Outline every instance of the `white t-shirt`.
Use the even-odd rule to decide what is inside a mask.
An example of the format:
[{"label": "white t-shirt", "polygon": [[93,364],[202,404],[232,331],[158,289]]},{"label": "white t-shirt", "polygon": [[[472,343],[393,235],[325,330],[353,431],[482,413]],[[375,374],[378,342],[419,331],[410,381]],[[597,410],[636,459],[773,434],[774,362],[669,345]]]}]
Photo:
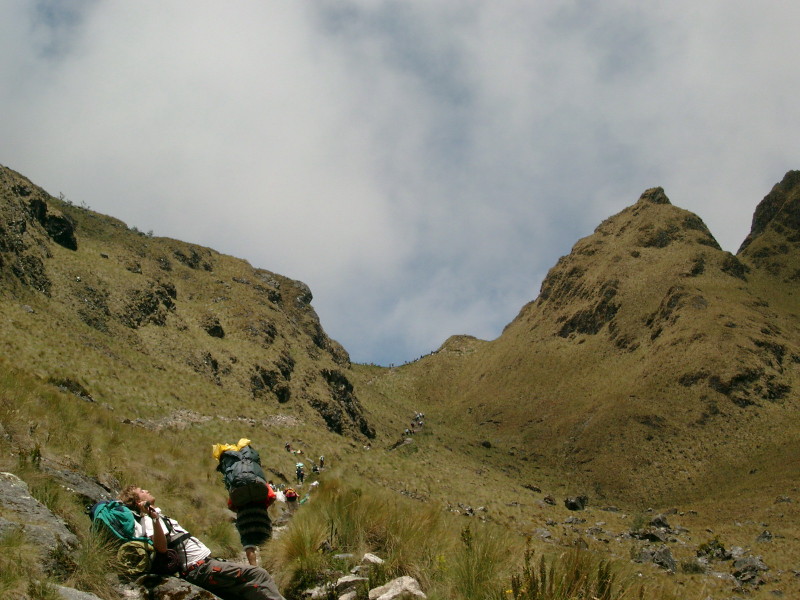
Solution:
[{"label": "white t-shirt", "polygon": [[[182,570],[186,569],[187,566],[201,559],[207,558],[211,554],[211,550],[196,538],[192,536],[185,539],[175,548],[180,557]],[[168,542],[188,532],[180,526],[176,520],[166,517],[160,516],[162,530],[164,531]],[[154,539],[154,526],[153,521],[148,515],[136,520],[135,529],[135,534],[140,537],[145,536]],[[169,521],[169,526],[164,522]]]}]

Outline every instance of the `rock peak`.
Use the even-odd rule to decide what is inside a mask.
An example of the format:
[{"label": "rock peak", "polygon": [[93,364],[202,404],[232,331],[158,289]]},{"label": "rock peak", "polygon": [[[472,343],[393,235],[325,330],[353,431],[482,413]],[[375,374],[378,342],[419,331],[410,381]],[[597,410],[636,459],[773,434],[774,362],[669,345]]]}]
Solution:
[{"label": "rock peak", "polygon": [[671,204],[662,187],[655,187],[646,190],[640,197],[638,202],[649,202],[655,204]]},{"label": "rock peak", "polygon": [[739,248],[737,255],[746,252],[751,244],[770,230],[791,242],[796,243],[800,237],[800,171],[793,170],[786,173],[782,181],[775,185],[757,206],[754,213],[750,232]]}]

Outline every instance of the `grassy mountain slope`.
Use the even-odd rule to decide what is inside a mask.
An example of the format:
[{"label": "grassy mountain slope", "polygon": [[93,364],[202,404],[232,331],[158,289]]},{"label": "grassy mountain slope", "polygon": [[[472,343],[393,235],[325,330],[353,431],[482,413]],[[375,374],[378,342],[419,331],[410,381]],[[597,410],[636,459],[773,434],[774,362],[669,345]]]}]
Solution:
[{"label": "grassy mountain slope", "polygon": [[[17,173],[0,166],[0,468],[28,473],[26,465],[41,454],[46,465],[83,472],[112,487],[143,481],[158,493],[169,495],[171,510],[223,551],[235,546],[210,452],[213,443],[251,437],[277,480],[290,480],[296,456],[282,451],[286,440],[312,457],[321,453],[340,476],[387,488],[424,507],[432,504],[508,527],[509,533],[536,536],[546,524],[555,534],[544,546],[559,547],[577,542],[627,561],[632,543],[625,533],[642,509],[677,507],[688,538],[674,551],[687,560],[714,533],[730,544],[749,545],[766,523],[782,532],[783,544],[764,550],[773,569],[791,570],[800,554],[796,503],[774,503],[797,492],[800,370],[800,303],[797,298],[800,263],[800,176],[792,171],[757,207],[752,233],[736,256],[723,252],[699,217],[672,205],[659,187],[644,193],[639,201],[604,222],[551,269],[538,298],[524,307],[496,341],[454,335],[436,352],[406,366],[391,368],[350,364],[346,351],[323,332],[306,285],[197,245],[143,234],[119,221],[53,197]],[[583,493],[591,498],[585,527],[570,524],[563,497]],[[404,433],[415,411],[425,412],[425,426],[407,443]],[[601,522],[606,533],[589,535],[585,528]],[[599,511],[613,504],[623,512]]]},{"label": "grassy mountain slope", "polygon": [[54,198],[17,173],[0,167],[3,227],[0,231],[0,266],[3,276],[0,335],[8,362],[77,389],[87,396],[111,406],[130,419],[155,417],[179,409],[190,409],[202,415],[223,414],[259,419],[280,413],[357,438],[375,434],[346,376],[350,365],[346,350],[326,336],[311,305],[312,294],[306,285],[199,246],[141,234],[121,222]]},{"label": "grassy mountain slope", "polygon": [[[749,246],[751,253],[764,245],[780,248],[781,267],[764,266],[745,251],[738,257],[722,251],[699,217],[672,205],[660,188],[646,191],[637,203],[601,224],[593,235],[581,240],[547,275],[539,297],[525,307],[497,340],[488,342],[453,337],[437,353],[399,370],[415,402],[456,429],[460,448],[474,448],[482,439],[494,447],[497,466],[523,480],[548,476],[605,501],[643,506],[702,500],[708,496],[739,494],[748,489],[773,495],[792,486],[798,476],[796,435],[800,428],[797,391],[800,387],[800,322],[794,275],[798,266],[796,202],[781,202],[782,211]],[[372,407],[370,390],[384,388],[399,376],[392,371],[371,381],[361,379],[359,389]],[[795,173],[780,185],[797,192]],[[774,272],[789,275],[776,282]]]}]

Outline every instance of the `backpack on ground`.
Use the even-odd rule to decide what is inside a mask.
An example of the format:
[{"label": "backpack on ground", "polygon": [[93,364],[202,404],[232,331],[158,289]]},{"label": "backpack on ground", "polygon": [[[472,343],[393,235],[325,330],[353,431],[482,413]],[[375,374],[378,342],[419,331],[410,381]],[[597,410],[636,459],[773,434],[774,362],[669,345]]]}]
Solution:
[{"label": "backpack on ground", "polygon": [[266,478],[260,463],[260,456],[256,450],[248,445],[238,450],[226,450],[219,455],[219,464],[216,469],[223,474],[223,480],[232,503],[236,506],[241,507],[253,502],[266,501],[269,494]]},{"label": "backpack on ground", "polygon": [[115,568],[120,575],[126,578],[131,579],[150,572],[155,558],[155,552],[152,541],[147,537],[135,535],[136,518],[133,512],[118,500],[99,501],[85,509],[92,523],[92,529],[104,535],[114,543],[119,544]]}]

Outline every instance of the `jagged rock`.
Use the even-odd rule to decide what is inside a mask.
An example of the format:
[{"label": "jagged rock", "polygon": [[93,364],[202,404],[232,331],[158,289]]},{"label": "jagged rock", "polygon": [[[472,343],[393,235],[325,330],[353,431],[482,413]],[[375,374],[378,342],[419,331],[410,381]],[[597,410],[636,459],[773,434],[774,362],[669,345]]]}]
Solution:
[{"label": "jagged rock", "polygon": [[800,171],[788,171],[782,181],[775,185],[759,204],[754,213],[750,232],[739,248],[737,254],[746,253],[755,240],[761,237],[771,229],[781,234],[788,235],[790,241],[795,242],[799,241],[795,235],[800,232],[800,213],[798,201],[800,197]]},{"label": "jagged rock", "polygon": [[77,471],[58,468],[44,464],[42,464],[42,471],[53,477],[69,492],[79,497],[81,501],[86,504],[92,504],[101,500],[107,500],[115,498],[116,494],[98,481],[87,476]]},{"label": "jagged rock", "polygon": [[339,595],[352,590],[362,583],[368,582],[369,578],[355,575],[347,575],[338,579],[335,585],[335,590]]},{"label": "jagged rock", "polygon": [[569,517],[563,522],[566,524],[581,524],[586,523],[586,519],[581,518],[572,516],[574,517]]},{"label": "jagged rock", "polygon": [[543,502],[550,505],[555,505],[556,501],[555,499],[552,495],[548,495],[543,498]]},{"label": "jagged rock", "polygon": [[357,397],[353,386],[344,373],[337,370],[322,369],[321,374],[328,385],[331,401],[327,402],[317,399],[310,401],[311,406],[322,416],[331,431],[342,434],[347,425],[351,424],[355,426],[361,434],[370,439],[374,439],[376,435],[374,428],[368,423],[363,413],[363,408]]},{"label": "jagged rock", "polygon": [[17,256],[15,260],[11,265],[11,272],[18,278],[21,283],[38,291],[49,297],[51,295],[52,283],[47,274],[42,259],[37,256],[25,255],[21,256]]},{"label": "jagged rock", "polygon": [[564,500],[565,505],[568,510],[576,511],[585,509],[588,504],[589,498],[584,495],[573,497],[569,497]]},{"label": "jagged rock", "polygon": [[657,547],[645,546],[640,549],[639,553],[636,559],[637,562],[650,562],[670,572],[674,572],[676,568],[677,564],[672,555],[670,548],[664,544]]},{"label": "jagged rock", "polygon": [[210,316],[201,322],[201,326],[206,332],[209,336],[221,339],[225,337],[225,332],[218,318]]},{"label": "jagged rock", "polygon": [[763,543],[772,541],[773,537],[773,535],[770,531],[766,530],[765,530],[756,538],[756,542]]},{"label": "jagged rock", "polygon": [[665,515],[659,514],[654,517],[648,524],[653,527],[666,529],[670,529],[669,524]]},{"label": "jagged rock", "polygon": [[129,291],[128,301],[124,312],[120,317],[124,324],[134,329],[147,324],[162,326],[166,324],[167,314],[174,311],[177,294],[175,286],[170,282],[150,282],[148,288]]},{"label": "jagged rock", "polygon": [[701,558],[720,560],[730,560],[732,557],[731,553],[725,549],[723,545],[719,540],[715,538],[706,543],[700,545],[696,551],[696,555]]},{"label": "jagged rock", "polygon": [[369,591],[369,600],[398,600],[401,598],[427,598],[420,588],[418,582],[410,576],[404,576],[393,580],[382,586],[373,589]]},{"label": "jagged rock", "polygon": [[[55,515],[46,507],[30,495],[27,484],[11,473],[0,473],[0,511],[3,515],[0,519],[0,536],[20,527],[30,542],[40,547],[49,556],[59,552],[71,553],[78,545],[78,538],[68,530],[64,521]],[[46,564],[46,568],[50,568],[54,565]]]},{"label": "jagged rock", "polygon": [[379,557],[373,554],[369,553],[365,553],[360,564],[365,565],[379,565],[384,563],[385,561]]},{"label": "jagged rock", "polygon": [[669,541],[668,532],[661,528],[647,527],[636,531],[632,531],[630,535],[635,538],[653,542],[666,543]]},{"label": "jagged rock", "polygon": [[671,204],[662,187],[656,187],[645,190],[641,195],[638,201],[639,203],[649,202],[655,204]]},{"label": "jagged rock", "polygon": [[[251,394],[256,398],[262,398],[270,393],[274,394],[279,403],[283,404],[289,401],[291,397],[291,389],[289,383],[289,377],[291,374],[291,369],[281,369],[279,364],[277,369],[268,369],[259,365],[254,365],[255,373],[251,376],[250,383]],[[293,369],[293,360],[291,365]]]},{"label": "jagged rock", "polygon": [[179,249],[173,250],[173,255],[179,262],[192,269],[197,270],[203,269],[202,270],[210,272],[213,270],[210,260],[210,253],[205,249],[200,250],[206,255],[206,261],[202,258],[197,248],[190,248],[188,254]]},{"label": "jagged rock", "polygon": [[765,582],[760,573],[770,570],[766,564],[762,561],[760,557],[754,556],[746,556],[738,559],[734,561],[732,574],[741,585],[749,585],[754,586],[761,585]]},{"label": "jagged rock", "polygon": [[354,600],[358,597],[358,592],[354,590],[346,593],[339,596],[338,600]]},{"label": "jagged rock", "polygon": [[60,245],[71,250],[77,250],[78,245],[75,236],[75,228],[74,224],[70,218],[60,213],[51,211],[46,202],[40,198],[35,198],[31,200],[29,205],[32,216],[40,223],[50,238]]},{"label": "jagged rock", "polygon": [[59,595],[59,596],[65,600],[103,600],[94,594],[73,589],[68,587],[60,586],[55,586],[56,591]]},{"label": "jagged rock", "polygon": [[185,580],[175,577],[165,577],[163,578],[158,578],[155,585],[148,585],[146,589],[148,593],[147,600],[218,600],[216,596],[208,591],[193,585]]}]

